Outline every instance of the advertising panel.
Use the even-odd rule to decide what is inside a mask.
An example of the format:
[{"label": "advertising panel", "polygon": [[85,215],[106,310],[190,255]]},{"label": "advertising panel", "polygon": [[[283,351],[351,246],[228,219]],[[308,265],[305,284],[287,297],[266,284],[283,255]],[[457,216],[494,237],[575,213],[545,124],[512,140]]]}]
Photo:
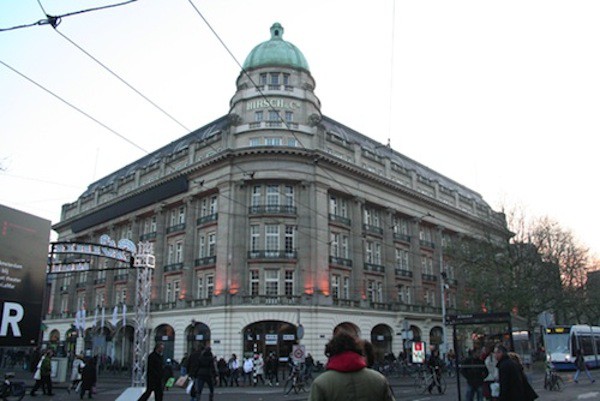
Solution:
[{"label": "advertising panel", "polygon": [[0,205],[0,346],[32,346],[37,344],[40,331],[48,251],[51,222],[47,220],[10,208]]}]

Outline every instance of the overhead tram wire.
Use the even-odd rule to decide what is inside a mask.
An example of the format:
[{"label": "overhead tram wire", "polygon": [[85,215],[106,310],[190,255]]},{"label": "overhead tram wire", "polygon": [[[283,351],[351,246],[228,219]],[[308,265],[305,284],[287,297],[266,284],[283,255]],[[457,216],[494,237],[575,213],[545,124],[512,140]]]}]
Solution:
[{"label": "overhead tram wire", "polygon": [[[63,33],[57,29],[57,25],[51,24],[55,32],[99,65],[125,85],[145,100],[178,125],[188,132],[192,131],[169,113],[141,92],[120,76],[105,64],[95,57],[90,53]],[[45,14],[47,14],[40,0],[37,1],[40,7]]]},{"label": "overhead tram wire", "polygon": [[150,153],[145,149],[122,134],[113,129],[81,109],[45,87],[27,76],[6,63],[0,59],[0,64],[1,64],[44,91],[62,102],[68,106],[104,128],[108,130],[112,133],[146,154]]},{"label": "overhead tram wire", "polygon": [[[136,0],[128,0],[123,2],[110,5],[103,6],[80,10],[63,14],[56,16],[51,16],[44,12],[47,18],[32,23],[19,25],[7,28],[0,28],[0,32],[8,31],[38,26],[45,25],[51,25],[54,27],[59,25],[62,18],[86,13],[91,12],[99,11],[107,9],[121,6],[129,4],[138,1]],[[43,7],[39,0],[38,0],[38,3],[43,10]]]}]

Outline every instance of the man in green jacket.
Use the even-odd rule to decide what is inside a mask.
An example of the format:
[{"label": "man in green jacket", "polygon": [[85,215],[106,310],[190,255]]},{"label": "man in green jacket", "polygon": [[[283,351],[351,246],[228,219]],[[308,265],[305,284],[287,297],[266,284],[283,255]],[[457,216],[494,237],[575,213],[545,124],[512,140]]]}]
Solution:
[{"label": "man in green jacket", "polygon": [[387,379],[377,371],[367,368],[361,347],[355,337],[343,330],[334,335],[326,347],[325,352],[329,359],[326,366],[326,371],[317,377],[312,384],[308,400],[313,401],[360,401],[364,400],[395,401]]}]

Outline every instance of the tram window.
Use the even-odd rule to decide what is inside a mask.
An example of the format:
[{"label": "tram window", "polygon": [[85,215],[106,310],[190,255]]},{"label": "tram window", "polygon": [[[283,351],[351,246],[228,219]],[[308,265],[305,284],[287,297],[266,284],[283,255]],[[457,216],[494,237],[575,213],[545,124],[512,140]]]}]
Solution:
[{"label": "tram window", "polygon": [[593,355],[594,353],[593,348],[592,337],[590,336],[580,336],[580,342],[582,349],[584,355]]},{"label": "tram window", "polygon": [[578,338],[576,335],[572,335],[571,338],[571,350],[572,356],[576,356],[577,351],[579,348]]},{"label": "tram window", "polygon": [[600,336],[596,335],[598,336],[594,336],[596,349],[596,354],[600,354]]}]

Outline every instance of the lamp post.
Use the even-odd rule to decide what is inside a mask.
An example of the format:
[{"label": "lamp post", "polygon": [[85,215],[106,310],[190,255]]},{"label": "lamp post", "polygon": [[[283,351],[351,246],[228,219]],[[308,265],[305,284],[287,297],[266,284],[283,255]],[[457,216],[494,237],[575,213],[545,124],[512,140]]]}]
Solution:
[{"label": "lamp post", "polygon": [[[447,284],[446,283],[447,273],[443,269],[442,265],[444,257],[440,256],[440,263],[441,277],[440,281],[441,289],[441,299],[442,321],[442,345],[443,343],[442,355],[446,354],[448,350],[447,348],[446,327],[445,329],[446,321],[446,309],[445,292]],[[440,253],[441,256],[441,250]]]}]

